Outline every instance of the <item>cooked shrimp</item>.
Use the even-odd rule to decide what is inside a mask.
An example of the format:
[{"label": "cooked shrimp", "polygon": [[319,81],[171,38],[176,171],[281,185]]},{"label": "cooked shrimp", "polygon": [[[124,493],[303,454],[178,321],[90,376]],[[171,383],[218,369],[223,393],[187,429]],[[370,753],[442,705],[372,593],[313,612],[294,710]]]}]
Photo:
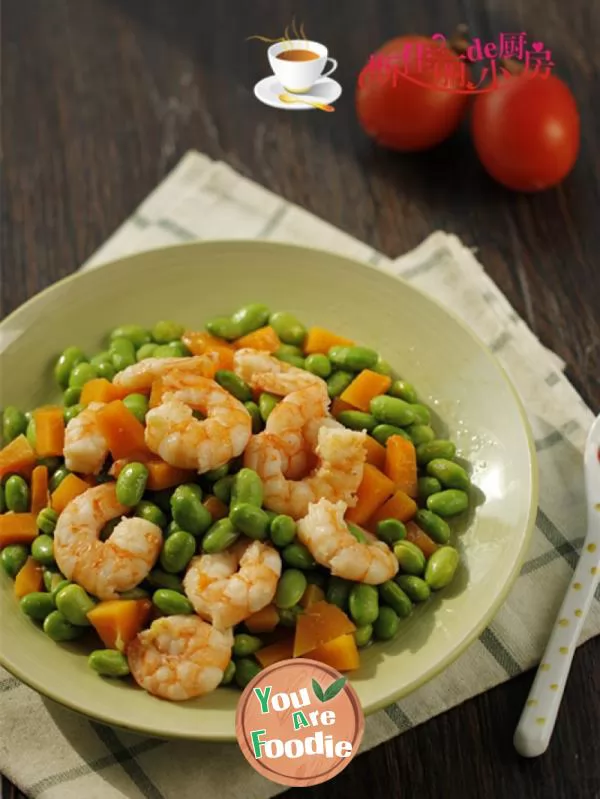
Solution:
[{"label": "cooked shrimp", "polygon": [[65,459],[65,465],[71,471],[87,474],[97,474],[101,469],[108,454],[108,445],[98,426],[96,413],[99,409],[103,407],[104,403],[92,402],[66,425],[63,451]]},{"label": "cooked shrimp", "polygon": [[[298,479],[306,474],[310,465],[315,465],[311,458],[316,446],[318,429],[327,418],[327,409],[329,401],[326,390],[317,385],[311,385],[286,396],[271,412],[266,422],[265,431],[279,437],[281,444],[280,449],[284,458],[282,465],[283,472],[288,479]],[[336,425],[342,427],[336,421],[330,420]]]},{"label": "cooked shrimp", "polygon": [[253,388],[272,393],[279,396],[284,396],[311,385],[321,385],[326,393],[326,384],[321,378],[304,370],[282,361],[262,351],[246,348],[237,351],[234,355],[234,372]]},{"label": "cooked shrimp", "polygon": [[127,656],[131,672],[136,682],[149,693],[168,700],[182,701],[208,693],[217,688],[223,677],[224,671],[230,661],[233,641],[232,630],[220,631],[193,615],[163,617],[154,621],[149,629],[140,632],[127,648]]},{"label": "cooked shrimp", "polygon": [[360,543],[353,537],[344,521],[344,515],[347,505],[343,502],[332,503],[327,499],[322,499],[309,506],[307,515],[297,522],[297,534],[299,539],[309,550],[318,563],[328,568],[333,575],[354,581],[377,585],[393,578],[398,571],[398,561],[394,554],[384,542],[373,540],[370,535],[367,543]]},{"label": "cooked shrimp", "polygon": [[54,557],[59,568],[66,578],[78,583],[90,593],[103,600],[118,598],[118,594],[136,587],[147,575],[157,560],[162,542],[162,532],[158,526],[141,518],[123,518],[105,542],[99,540],[101,529],[109,521],[127,512],[129,508],[119,503],[116,497],[115,483],[104,483],[86,491],[71,501],[59,516],[54,535]]},{"label": "cooked shrimp", "polygon": [[[221,466],[242,453],[250,438],[252,421],[244,405],[211,379],[177,372],[163,378],[164,393],[160,405],[147,412],[146,419],[145,440],[148,447],[168,463],[179,468],[194,469],[201,473]],[[194,417],[193,410],[200,410],[207,418],[200,420]]]},{"label": "cooked shrimp", "polygon": [[355,495],[362,479],[366,454],[364,445],[365,433],[338,428],[323,422],[318,429],[318,443],[316,449],[318,463],[308,476],[296,481],[288,479],[284,474],[285,456],[279,438],[272,434],[264,432],[252,438],[244,454],[244,464],[258,473],[263,482],[265,507],[277,513],[287,514],[298,520],[305,516],[311,503],[323,498],[333,501],[344,501],[349,507],[357,504]]},{"label": "cooked shrimp", "polygon": [[191,357],[149,358],[143,360],[124,369],[113,378],[113,384],[134,393],[150,389],[154,381],[174,370],[193,373],[199,376],[210,377],[214,375],[218,358],[217,353],[204,353],[206,354]]},{"label": "cooked shrimp", "polygon": [[193,559],[183,580],[184,591],[199,615],[220,629],[232,627],[241,622],[273,601],[281,571],[281,559],[279,553],[272,547],[259,541],[241,541],[226,551],[215,554],[206,554]]}]

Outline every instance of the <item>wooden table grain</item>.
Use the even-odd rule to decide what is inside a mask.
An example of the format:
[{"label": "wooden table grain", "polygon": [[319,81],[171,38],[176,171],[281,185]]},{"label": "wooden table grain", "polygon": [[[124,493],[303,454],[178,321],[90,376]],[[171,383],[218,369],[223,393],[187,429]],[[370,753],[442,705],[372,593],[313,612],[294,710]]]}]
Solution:
[{"label": "wooden table grain", "polygon": [[[423,0],[414,4],[391,0],[157,0],[4,0],[2,7],[2,216],[0,313],[4,315],[44,287],[74,271],[132,211],[189,148],[199,149],[391,256],[407,251],[437,228],[454,233],[475,248],[485,268],[541,340],[566,360],[568,377],[596,412],[600,411],[600,119],[595,110],[600,92],[600,5],[584,0],[503,0]],[[573,88],[582,116],[582,149],[576,169],[560,188],[535,196],[517,196],[492,183],[474,159],[467,131],[434,152],[416,156],[390,154],[376,149],[359,130],[353,107],[353,89],[360,67],[383,40],[404,33],[449,33],[459,21],[468,23],[473,34],[492,41],[502,31],[524,31],[551,47],[558,72]],[[597,799],[600,795],[600,644],[596,639],[579,649],[550,751],[535,761],[520,760],[512,748],[512,734],[533,675],[525,674],[359,757],[334,782],[309,790],[314,797],[418,795],[424,799],[444,796],[545,799]],[[245,41],[252,33],[278,37],[295,13],[310,35],[325,43],[339,62],[337,77],[345,90],[334,115],[282,113],[258,104],[253,95],[253,83],[268,73],[263,44]],[[1,799],[21,795],[4,780]]]}]

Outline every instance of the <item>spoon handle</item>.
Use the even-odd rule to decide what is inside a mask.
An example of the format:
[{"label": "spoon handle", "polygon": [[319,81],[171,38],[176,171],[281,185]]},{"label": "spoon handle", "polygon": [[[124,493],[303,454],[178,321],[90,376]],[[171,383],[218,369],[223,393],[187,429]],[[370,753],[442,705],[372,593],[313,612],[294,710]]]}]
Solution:
[{"label": "spoon handle", "polygon": [[[514,744],[517,751],[525,757],[536,757],[545,752],[549,744],[555,724],[577,643],[598,582],[599,573],[600,535],[595,535],[591,529],[584,543],[580,558],[561,607],[514,736]],[[600,533],[600,528],[595,529]]]}]

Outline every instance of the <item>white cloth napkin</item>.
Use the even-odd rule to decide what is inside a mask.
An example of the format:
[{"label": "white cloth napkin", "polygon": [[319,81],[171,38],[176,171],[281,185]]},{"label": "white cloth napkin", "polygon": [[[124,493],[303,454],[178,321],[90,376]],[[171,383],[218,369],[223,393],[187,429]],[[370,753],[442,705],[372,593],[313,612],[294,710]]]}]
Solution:
[{"label": "white cloth napkin", "polygon": [[[544,348],[487,275],[470,250],[454,236],[437,231],[414,250],[392,261],[364,244],[243,177],[224,164],[192,151],[82,268],[100,268],[103,263],[134,252],[194,239],[263,238],[316,246],[367,262],[398,275],[452,308],[494,352],[511,377],[527,409],[536,440],[540,470],[540,504],[531,552],[509,597],[491,625],[452,667],[400,702],[367,718],[362,752],[534,666],[540,658],[583,540],[585,521],[581,451],[593,415],[563,375],[561,359]],[[224,799],[264,799],[284,790],[258,775],[246,762],[236,745],[164,742],[118,731],[82,718],[42,698],[0,668],[0,770],[30,796],[45,799],[196,799],[199,795]],[[595,599],[581,641],[600,633],[600,602]]]}]

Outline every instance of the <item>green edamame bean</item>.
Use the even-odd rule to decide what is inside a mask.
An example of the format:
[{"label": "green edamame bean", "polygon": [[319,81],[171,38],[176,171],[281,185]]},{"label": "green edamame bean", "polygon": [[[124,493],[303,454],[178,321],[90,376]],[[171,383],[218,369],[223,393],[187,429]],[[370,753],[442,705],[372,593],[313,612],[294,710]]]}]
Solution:
[{"label": "green edamame bean", "polygon": [[54,602],[56,602],[56,598],[59,592],[66,587],[72,584],[69,580],[65,579],[60,573],[53,574],[50,586],[51,588],[50,593]]},{"label": "green edamame bean", "polygon": [[425,569],[425,557],[421,549],[411,542],[407,541],[401,541],[394,546],[394,552],[399,563],[400,569],[407,574],[412,574],[418,576],[422,575]]},{"label": "green edamame bean", "polygon": [[29,487],[25,479],[20,476],[15,474],[10,476],[6,481],[4,486],[5,498],[5,503],[7,510],[17,513],[23,513],[29,511],[30,497]]},{"label": "green edamame bean", "polygon": [[50,492],[54,492],[58,487],[63,480],[71,473],[65,466],[61,466],[56,469],[49,481],[49,488]]},{"label": "green edamame bean", "polygon": [[64,415],[65,424],[67,424],[80,413],[84,409],[83,405],[78,403],[65,409],[63,416]]},{"label": "green edamame bean", "polygon": [[300,358],[304,358],[303,352],[301,348],[293,345],[283,344],[272,354],[277,358],[281,360],[280,356],[283,355],[283,356],[290,355]]},{"label": "green edamame bean", "polygon": [[350,534],[360,543],[366,543],[367,539],[361,527],[357,525],[347,521],[347,527]]},{"label": "green edamame bean", "polygon": [[151,335],[149,330],[137,324],[126,324],[118,327],[111,331],[109,338],[112,340],[120,338],[124,338],[130,340],[136,349],[146,344],[151,342]]},{"label": "green edamame bean", "polygon": [[237,399],[242,402],[246,402],[252,400],[252,391],[246,383],[232,371],[223,369],[217,371],[215,375],[216,382],[220,385]]},{"label": "green edamame bean", "polygon": [[352,582],[336,576],[331,576],[328,582],[326,594],[326,601],[337,606],[343,610],[346,610],[350,593],[352,586]]},{"label": "green edamame bean", "polygon": [[306,570],[314,568],[317,564],[308,549],[302,543],[296,542],[287,545],[281,552],[282,558],[287,565],[296,569]]},{"label": "green edamame bean", "polygon": [[259,637],[252,635],[242,633],[234,636],[234,641],[232,651],[233,656],[237,658],[247,657],[254,654],[256,652],[263,646],[263,643]]},{"label": "green edamame bean", "polygon": [[232,320],[230,317],[222,316],[218,316],[208,321],[205,326],[207,330],[211,335],[231,341],[240,337],[242,334],[240,325]]},{"label": "green edamame bean", "polygon": [[435,440],[435,433],[431,427],[427,424],[422,424],[416,423],[408,427],[406,431],[415,446]]},{"label": "green edamame bean", "polygon": [[147,397],[142,394],[136,393],[132,393],[124,398],[123,402],[127,409],[143,424],[145,420],[145,417],[149,407]]},{"label": "green edamame bean", "polygon": [[263,421],[266,422],[270,414],[279,402],[281,398],[266,392],[264,392],[259,395],[258,403],[260,414]]},{"label": "green edamame bean", "polygon": [[28,419],[28,423],[25,435],[32,448],[36,449],[36,443],[37,439],[36,432],[36,425],[35,418],[36,417],[32,416]]},{"label": "green edamame bean", "polygon": [[165,615],[186,615],[194,613],[194,608],[190,601],[178,591],[162,588],[155,591],[152,597],[152,601],[159,611]]},{"label": "green edamame bean", "polygon": [[84,631],[83,627],[71,624],[59,610],[54,610],[46,617],[43,623],[43,630],[46,635],[56,642],[62,642],[76,639],[82,635]]},{"label": "green edamame bean", "polygon": [[232,522],[229,518],[223,518],[214,523],[206,533],[202,540],[202,552],[212,554],[223,551],[233,544],[239,537],[240,533],[234,526]]},{"label": "green edamame bean", "polygon": [[157,344],[167,344],[181,338],[185,331],[184,325],[171,321],[161,320],[156,323],[152,329],[151,334],[153,341]]},{"label": "green edamame bean", "polygon": [[213,484],[212,489],[215,496],[222,502],[227,505],[229,504],[235,476],[233,475],[229,475],[220,479]]},{"label": "green edamame bean", "polygon": [[298,617],[302,614],[303,608],[299,605],[295,605],[290,608],[278,608],[279,621],[279,625],[288,628],[292,628],[296,626]]},{"label": "green edamame bean", "polygon": [[112,678],[118,678],[127,676],[130,672],[127,657],[121,652],[117,650],[104,649],[92,651],[88,658],[88,665],[101,676]]},{"label": "green edamame bean", "polygon": [[270,311],[264,304],[254,303],[244,306],[233,313],[231,318],[232,322],[238,326],[242,335],[246,335],[266,325],[269,319]]},{"label": "green edamame bean", "polygon": [[4,409],[3,416],[2,432],[4,443],[7,444],[18,436],[25,433],[27,428],[28,423],[24,413],[14,406],[8,406]]},{"label": "green edamame bean", "polygon": [[355,641],[357,646],[360,648],[364,648],[372,643],[373,631],[373,624],[365,624],[367,625],[358,626],[354,632]]},{"label": "green edamame bean", "polygon": [[53,538],[45,534],[41,534],[31,543],[31,554],[33,558],[41,564],[46,566],[50,566],[54,565],[54,556],[53,549],[54,543]]},{"label": "green edamame bean", "polygon": [[193,484],[182,484],[176,488],[172,495],[170,503],[173,520],[184,530],[196,536],[202,535],[209,529],[213,520],[211,514],[202,503],[202,492],[200,486]]},{"label": "green edamame bean", "polygon": [[416,421],[415,424],[420,425],[429,425],[431,418],[431,413],[429,409],[424,404],[420,403],[412,403],[411,406],[415,416]]},{"label": "green edamame bean", "polygon": [[252,423],[252,433],[255,434],[259,433],[263,428],[263,423],[259,407],[255,402],[251,401],[247,401],[243,404],[251,417]]},{"label": "green edamame bean", "polygon": [[442,489],[441,483],[435,478],[427,476],[423,476],[418,479],[418,497],[420,502],[424,502],[431,495],[441,491]]},{"label": "green edamame bean", "polygon": [[376,526],[376,534],[378,538],[386,542],[389,546],[393,547],[397,543],[405,539],[407,534],[405,525],[400,521],[394,518],[390,518],[378,522]]},{"label": "green edamame bean", "polygon": [[393,371],[390,363],[386,360],[379,356],[377,361],[375,365],[371,369],[377,373],[387,376],[391,377]]},{"label": "green edamame bean", "polygon": [[184,592],[183,586],[180,579],[173,574],[165,572],[159,569],[153,569],[146,578],[146,581],[152,588],[157,589],[163,588],[182,593]]},{"label": "green edamame bean", "polygon": [[379,357],[377,352],[369,348],[360,346],[336,346],[329,349],[328,356],[332,363],[336,367],[354,372],[358,372],[367,369],[371,369],[377,362]]},{"label": "green edamame bean", "polygon": [[230,508],[229,518],[236,529],[251,538],[257,540],[263,540],[267,538],[269,526],[269,517],[263,510],[253,505],[246,503],[238,503]]},{"label": "green edamame bean", "polygon": [[455,489],[447,489],[428,497],[426,504],[429,510],[442,517],[449,517],[457,515],[467,510],[469,503],[469,498],[467,493],[463,491]]},{"label": "green edamame bean", "polygon": [[0,482],[0,514],[4,513],[6,511],[5,494],[4,487]]},{"label": "green edamame bean", "polygon": [[388,424],[378,424],[371,432],[372,437],[385,447],[387,441],[391,436],[398,435],[408,440],[411,440],[409,434],[401,428]]},{"label": "green edamame bean", "polygon": [[370,403],[370,412],[380,424],[390,424],[400,428],[412,424],[416,421],[416,415],[411,405],[403,400],[386,395],[381,395],[372,399]]},{"label": "green edamame bean", "polygon": [[58,591],[55,600],[57,609],[60,611],[69,623],[78,626],[89,626],[90,622],[88,621],[87,614],[95,607],[95,603],[92,599],[81,586],[75,584],[71,584]]},{"label": "green edamame bean", "polygon": [[425,531],[435,542],[442,545],[447,544],[450,539],[451,531],[447,522],[442,518],[430,510],[420,509],[415,516],[415,521],[419,527]]},{"label": "green edamame bean", "polygon": [[314,570],[305,572],[308,584],[313,584],[321,588],[326,592],[327,584],[327,577],[326,573],[319,571]]},{"label": "green edamame bean", "polygon": [[155,358],[169,358],[174,357],[170,344],[166,344],[164,345],[155,345],[153,356]]},{"label": "green edamame bean", "polygon": [[386,641],[392,639],[397,635],[400,625],[400,619],[397,613],[389,606],[384,606],[379,609],[379,614],[373,626],[374,634],[377,639]]},{"label": "green edamame bean", "polygon": [[77,388],[81,389],[87,382],[98,377],[98,371],[96,367],[87,362],[82,362],[75,365],[70,373],[68,386],[71,388]]},{"label": "green edamame bean", "polygon": [[158,345],[162,348],[168,348],[171,357],[186,357],[190,356],[190,352],[186,346],[182,341],[173,341],[168,344],[164,345]]},{"label": "green edamame bean", "polygon": [[147,343],[139,347],[136,352],[136,361],[139,362],[143,360],[148,358],[153,357],[157,347],[157,345],[153,343]]},{"label": "green edamame bean", "polygon": [[166,514],[155,504],[147,500],[141,500],[135,507],[134,515],[137,517],[142,518],[156,525],[162,529],[166,527],[168,520]]},{"label": "green edamame bean", "polygon": [[392,382],[392,383],[387,393],[391,396],[401,399],[408,403],[417,403],[418,399],[417,393],[413,385],[406,381],[398,379]]},{"label": "green edamame bean", "polygon": [[359,583],[352,586],[349,595],[348,604],[350,615],[357,625],[361,626],[374,623],[378,616],[379,610],[379,598],[377,588],[371,585]]},{"label": "green edamame bean", "polygon": [[[167,488],[152,493],[152,501],[166,514],[170,514],[171,508],[171,499],[176,488]],[[173,524],[179,529],[179,525],[172,521],[169,524],[168,530]]]},{"label": "green edamame bean", "polygon": [[53,535],[58,519],[58,513],[50,507],[48,507],[41,510],[37,515],[36,522],[38,529],[49,536]]},{"label": "green edamame bean", "polygon": [[337,416],[337,420],[346,427],[350,429],[360,431],[365,430],[370,433],[378,424],[376,419],[371,414],[359,411],[347,410],[343,410]]},{"label": "green edamame bean", "polygon": [[184,570],[195,553],[196,549],[196,541],[194,537],[191,533],[184,531],[177,531],[171,535],[164,541],[160,557],[160,563],[164,571],[173,574],[180,572]]},{"label": "green edamame bean", "polygon": [[333,399],[343,393],[343,392],[350,384],[354,380],[354,375],[350,372],[341,370],[333,373],[327,380],[327,384],[328,396]]},{"label": "green edamame bean", "polygon": [[261,507],[263,500],[263,487],[261,479],[254,470],[247,468],[242,468],[235,477],[232,489],[231,498],[232,504],[245,503]]},{"label": "green edamame bean", "polygon": [[0,552],[0,562],[4,570],[10,577],[14,578],[25,564],[28,556],[28,551],[26,547],[21,545],[10,545],[3,548]]},{"label": "green edamame bean", "polygon": [[255,660],[248,658],[242,658],[237,660],[234,678],[239,688],[243,690],[262,670],[260,665]]},{"label": "green edamame bean", "polygon": [[98,377],[105,378],[111,382],[116,373],[116,371],[112,363],[113,362],[104,362],[97,365],[96,368],[98,373]]},{"label": "green edamame bean", "polygon": [[421,578],[414,575],[405,575],[396,575],[395,581],[399,586],[413,602],[423,602],[427,600],[431,593],[429,585]]},{"label": "green edamame bean", "polygon": [[305,369],[310,372],[323,379],[327,378],[331,375],[332,369],[331,363],[326,355],[318,353],[312,353],[305,360]]},{"label": "green edamame bean", "polygon": [[379,586],[379,596],[383,604],[393,609],[399,617],[404,618],[411,614],[413,606],[411,601],[407,595],[395,581],[391,580],[384,583]]},{"label": "green edamame bean", "polygon": [[129,339],[123,338],[115,338],[110,343],[109,350],[111,357],[111,361],[116,371],[118,372],[136,363],[136,353],[134,345]]},{"label": "green edamame bean", "polygon": [[280,311],[272,314],[269,318],[269,324],[276,332],[280,340],[286,344],[300,346],[303,344],[307,333],[306,328],[292,313]]},{"label": "green edamame bean", "polygon": [[216,482],[227,476],[229,473],[229,464],[225,464],[219,467],[208,471],[203,474],[203,477],[210,482]]},{"label": "green edamame bean", "polygon": [[145,490],[149,475],[148,469],[144,464],[137,462],[133,462],[126,465],[121,471],[116,482],[116,495],[119,502],[123,505],[132,507],[138,504],[141,500]]},{"label": "green edamame bean", "polygon": [[53,580],[56,577],[63,579],[59,572],[53,569],[49,568],[44,568],[42,571],[43,583],[44,587],[47,592],[51,592],[51,588]]},{"label": "green edamame bean", "polygon": [[447,440],[437,439],[417,446],[417,463],[422,466],[426,465],[431,461],[435,459],[443,459],[452,460],[456,453],[456,447],[454,443]]},{"label": "green edamame bean", "polygon": [[447,586],[453,579],[459,563],[459,554],[457,550],[450,546],[443,546],[434,552],[429,558],[425,572],[425,579],[427,583],[432,590],[439,590]]},{"label": "green edamame bean", "polygon": [[288,609],[298,604],[307,586],[306,576],[300,570],[292,568],[284,571],[278,583],[275,598],[275,603],[278,608]]},{"label": "green edamame bean", "polygon": [[272,519],[269,530],[272,542],[278,547],[286,547],[294,541],[296,534],[296,523],[290,516],[281,514]]},{"label": "green edamame bean", "polygon": [[66,407],[70,407],[79,403],[80,398],[81,394],[81,389],[79,388],[68,387],[64,392],[63,397],[63,402]]},{"label": "green edamame bean", "polygon": [[69,383],[69,379],[72,369],[78,364],[88,360],[82,350],[77,347],[71,346],[64,350],[56,362],[54,369],[54,375],[55,379],[61,388],[66,388]]},{"label": "green edamame bean", "polygon": [[47,616],[55,610],[55,604],[53,598],[49,593],[41,592],[33,592],[22,597],[19,603],[21,611],[34,620],[39,621],[44,621]]},{"label": "green edamame bean", "polygon": [[428,475],[437,478],[442,485],[446,488],[457,489],[468,491],[470,484],[470,479],[465,469],[452,461],[441,458],[437,458],[427,463],[427,471]]},{"label": "green edamame bean", "polygon": [[230,684],[233,680],[235,676],[236,671],[235,662],[231,659],[224,671],[220,686],[226,686]]},{"label": "green edamame bean", "polygon": [[111,362],[110,354],[108,350],[106,350],[98,353],[89,359],[89,362],[93,365],[97,367],[102,363]]},{"label": "green edamame bean", "polygon": [[289,364],[295,367],[300,369],[304,369],[305,365],[305,361],[303,357],[286,351],[280,348],[274,355],[277,359],[281,361]]}]

